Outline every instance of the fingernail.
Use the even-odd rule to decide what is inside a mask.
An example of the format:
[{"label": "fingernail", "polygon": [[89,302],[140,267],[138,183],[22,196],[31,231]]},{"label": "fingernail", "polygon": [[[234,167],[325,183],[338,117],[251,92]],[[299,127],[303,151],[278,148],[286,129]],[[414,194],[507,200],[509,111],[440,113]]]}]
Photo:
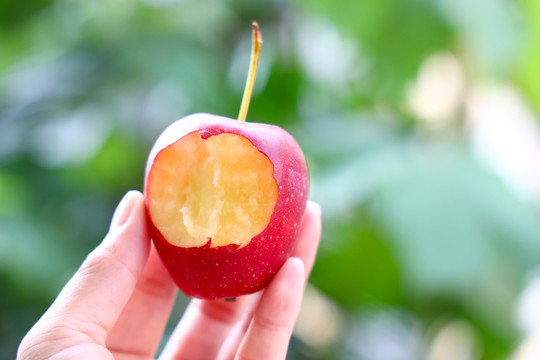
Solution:
[{"label": "fingernail", "polygon": [[310,200],[309,202],[308,200],[308,205],[312,210],[316,212],[318,216],[321,216],[321,208],[319,204],[315,202]]},{"label": "fingernail", "polygon": [[298,267],[301,266],[305,271],[305,266],[304,262],[300,257],[292,256],[287,260],[293,264],[294,265],[289,265],[292,266]]},{"label": "fingernail", "polygon": [[305,284],[307,280],[305,275],[306,269],[305,265],[302,259],[298,257],[289,257],[286,262],[287,267],[287,271],[290,275],[291,273],[295,275],[291,278],[299,279],[301,283]]},{"label": "fingernail", "polygon": [[124,196],[117,207],[114,213],[111,223],[111,229],[115,227],[120,227],[125,224],[131,213],[136,202],[138,197],[136,191],[129,191]]}]

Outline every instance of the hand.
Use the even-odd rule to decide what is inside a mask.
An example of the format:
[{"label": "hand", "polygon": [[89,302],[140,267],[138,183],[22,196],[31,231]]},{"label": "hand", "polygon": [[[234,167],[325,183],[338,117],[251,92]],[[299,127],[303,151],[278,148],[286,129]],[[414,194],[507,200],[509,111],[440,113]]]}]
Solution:
[{"label": "hand", "polygon": [[[138,360],[154,358],[172,309],[177,289],[158,257],[146,231],[143,196],[140,192],[132,191],[127,194],[116,209],[109,232],[103,241],[88,257],[51,306],[24,338],[19,348],[18,360],[45,359],[123,359]],[[192,300],[159,359],[284,359],[294,324],[297,317],[306,280],[313,264],[320,236],[320,209],[315,203],[309,202],[293,253],[265,289],[257,293],[239,297],[234,302],[222,300],[207,301]]]}]

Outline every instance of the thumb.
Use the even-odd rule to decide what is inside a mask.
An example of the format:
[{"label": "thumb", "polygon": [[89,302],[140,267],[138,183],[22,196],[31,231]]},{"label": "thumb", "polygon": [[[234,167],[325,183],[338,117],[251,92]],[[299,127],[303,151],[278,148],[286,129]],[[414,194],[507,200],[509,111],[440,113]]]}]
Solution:
[{"label": "thumb", "polygon": [[112,328],[132,293],[136,283],[149,255],[150,243],[146,228],[143,194],[137,191],[130,191],[124,197],[117,207],[112,220],[109,232],[101,244],[93,251],[89,255],[75,274],[61,292],[42,320],[52,319],[58,324],[89,336],[97,343],[105,343],[107,333]]}]

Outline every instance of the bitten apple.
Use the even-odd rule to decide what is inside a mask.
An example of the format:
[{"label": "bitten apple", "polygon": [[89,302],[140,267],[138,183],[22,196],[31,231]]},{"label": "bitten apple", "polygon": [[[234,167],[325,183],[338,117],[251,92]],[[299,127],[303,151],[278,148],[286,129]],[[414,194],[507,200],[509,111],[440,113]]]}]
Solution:
[{"label": "bitten apple", "polygon": [[264,287],[290,255],[306,206],[308,191],[308,171],[302,151],[292,136],[279,127],[266,124],[244,122],[254,82],[261,42],[258,25],[254,23],[254,39],[250,70],[238,120],[207,114],[194,114],[179,120],[168,127],[157,140],[150,153],[146,168],[144,190],[149,232],[162,261],[180,289],[190,296],[205,299],[230,298],[254,292]]},{"label": "bitten apple", "polygon": [[206,114],[195,114],[175,122],[159,137],[150,154],[146,171],[145,194],[150,234],[163,262],[179,287],[189,296],[207,299],[238,296],[256,291],[264,287],[289,256],[306,206],[308,187],[308,174],[303,154],[293,137],[279,127],[263,124],[241,122],[232,119]]}]

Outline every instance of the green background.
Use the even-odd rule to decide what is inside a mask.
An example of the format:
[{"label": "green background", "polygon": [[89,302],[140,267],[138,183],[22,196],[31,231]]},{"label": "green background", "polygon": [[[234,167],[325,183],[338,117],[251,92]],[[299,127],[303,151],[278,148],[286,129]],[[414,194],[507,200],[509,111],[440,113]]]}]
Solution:
[{"label": "green background", "polygon": [[[293,134],[305,151],[311,175],[311,198],[321,203],[323,214],[323,237],[304,308],[290,351],[290,359],[415,359],[431,357],[443,336],[450,338],[448,352],[463,347],[473,359],[504,359],[512,353],[522,336],[516,318],[516,302],[532,269],[540,262],[540,200],[513,188],[493,163],[480,156],[471,142],[468,105],[476,90],[502,86],[513,89],[536,122],[540,107],[540,3],[535,0],[342,0],[264,1],[174,0],[0,1],[0,359],[13,359],[20,339],[37,320],[85,257],[102,240],[117,202],[130,189],[141,189],[146,158],[153,141],[171,121],[199,111],[236,118],[247,71],[252,20],[259,21],[264,39],[261,64],[247,121],[277,124]],[[462,84],[452,111],[434,122],[411,106],[411,90],[429,59],[438,54],[458,68]],[[180,297],[170,325],[179,317],[187,299]],[[453,78],[441,68],[443,90]],[[517,140],[503,137],[510,148]],[[527,166],[540,168],[538,158]]]}]

